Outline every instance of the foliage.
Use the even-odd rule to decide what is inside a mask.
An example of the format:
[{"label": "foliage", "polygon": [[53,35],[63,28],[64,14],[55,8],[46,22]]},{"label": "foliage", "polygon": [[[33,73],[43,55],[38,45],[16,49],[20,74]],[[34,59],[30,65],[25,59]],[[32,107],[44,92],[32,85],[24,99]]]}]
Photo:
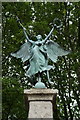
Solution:
[{"label": "foliage", "polygon": [[[3,114],[3,119],[5,120],[9,119],[14,120],[20,119],[18,120],[25,120],[25,116],[27,119],[26,107],[25,109],[23,94],[23,89],[18,81],[17,80],[19,79],[12,78],[8,77],[10,78],[7,77],[2,79],[3,81],[3,100],[2,98],[3,102],[3,112],[2,116]],[[22,111],[23,109],[23,113]]]},{"label": "foliage", "polygon": [[[80,2],[78,3],[69,3],[59,2],[61,3],[54,2],[50,3],[50,2],[45,3],[41,2],[34,2],[10,3],[6,2],[8,3],[3,3],[3,37],[2,41],[3,47],[3,61],[2,59],[3,65],[3,72],[2,70],[3,76],[3,120],[14,120],[12,119],[22,120],[26,119],[26,113],[24,108],[23,89],[32,87],[31,83],[33,82],[35,85],[34,81],[35,77],[31,79],[28,79],[24,74],[23,64],[20,59],[13,58],[10,54],[12,52],[17,51],[20,47],[25,41],[25,38],[22,30],[16,21],[16,15],[18,16],[23,24],[27,29],[28,35],[30,39],[35,40],[35,35],[40,34],[45,38],[46,34],[48,34],[50,30],[52,27],[53,19],[57,17],[62,20],[63,26],[61,30],[56,30],[54,31],[52,37],[51,35],[51,39],[60,44],[64,49],[68,50],[68,49],[72,51],[71,54],[65,57],[59,57],[58,61],[55,65],[56,69],[54,71],[50,71],[51,80],[54,82],[54,86],[49,85],[50,88],[55,88],[59,90],[59,94],[57,100],[57,106],[54,110],[54,119],[57,120],[71,120],[76,119],[74,120],[79,120],[80,112],[79,114],[80,108],[80,98],[79,94],[80,90],[80,42]],[[46,81],[46,76],[43,76],[43,80]],[[15,116],[16,118],[13,117]]]}]

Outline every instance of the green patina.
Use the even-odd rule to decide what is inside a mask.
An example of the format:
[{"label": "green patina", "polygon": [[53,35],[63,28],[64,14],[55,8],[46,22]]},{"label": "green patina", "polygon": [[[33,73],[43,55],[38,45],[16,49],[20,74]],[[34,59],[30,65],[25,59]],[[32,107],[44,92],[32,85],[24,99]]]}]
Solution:
[{"label": "green patina", "polygon": [[[27,42],[26,42],[21,46],[20,50],[15,53],[11,53],[11,55],[17,58],[21,58],[23,62],[30,61],[28,62],[29,64],[25,66],[27,66],[25,75],[29,77],[38,73],[42,73],[44,70],[44,72],[47,71],[47,75],[48,81],[49,83],[53,84],[50,80],[49,75],[49,71],[50,69],[54,69],[55,67],[51,65],[48,65],[48,61],[49,59],[54,62],[56,63],[58,58],[58,56],[62,56],[66,55],[70,53],[70,51],[66,51],[61,48],[58,44],[51,40],[49,40],[49,38],[56,27],[58,30],[61,26],[61,21],[59,19],[55,19],[54,22],[54,24],[50,32],[45,39],[44,38],[43,40],[41,35],[37,35],[37,37],[36,35],[37,41],[33,41],[29,39],[28,34],[27,36],[26,28],[24,28],[22,24],[21,24],[19,19],[17,18],[19,23],[23,29]],[[44,83],[41,82],[41,79],[39,75],[38,82],[37,84],[36,82],[35,88],[46,88]]]}]

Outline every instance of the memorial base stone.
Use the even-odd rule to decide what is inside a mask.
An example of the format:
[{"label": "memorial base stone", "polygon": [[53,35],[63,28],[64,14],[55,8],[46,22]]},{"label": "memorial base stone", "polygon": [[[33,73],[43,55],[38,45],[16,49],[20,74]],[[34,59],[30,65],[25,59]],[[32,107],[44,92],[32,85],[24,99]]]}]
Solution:
[{"label": "memorial base stone", "polygon": [[46,120],[48,118],[51,120],[53,119],[53,107],[56,103],[56,96],[58,92],[58,90],[54,89],[28,89],[24,90],[25,99],[26,107],[27,107],[29,103],[29,108],[28,119],[29,119],[33,118],[31,119],[38,118],[41,120],[44,119],[42,120]]}]

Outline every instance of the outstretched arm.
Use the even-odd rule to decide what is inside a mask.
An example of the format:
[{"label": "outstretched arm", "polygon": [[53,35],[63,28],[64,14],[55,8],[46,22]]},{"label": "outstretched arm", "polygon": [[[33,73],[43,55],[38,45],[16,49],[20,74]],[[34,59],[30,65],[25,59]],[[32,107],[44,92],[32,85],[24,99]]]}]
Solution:
[{"label": "outstretched arm", "polygon": [[26,32],[26,28],[24,27],[23,26],[23,31],[25,36],[28,42],[29,41],[30,43],[30,40]]},{"label": "outstretched arm", "polygon": [[29,39],[29,38],[26,32],[26,28],[22,25],[19,18],[17,17],[16,17],[18,22],[23,29],[24,34],[28,42],[33,43],[33,41]]},{"label": "outstretched arm", "polygon": [[32,43],[33,45],[34,43],[34,41],[30,40],[26,32],[26,28],[24,27],[23,26],[23,30],[26,38],[28,42]]},{"label": "outstretched arm", "polygon": [[51,35],[55,27],[54,25],[50,32],[47,36],[42,42],[43,43],[45,43]]},{"label": "outstretched arm", "polygon": [[54,29],[54,27],[53,27],[50,32],[44,40],[46,41],[51,35]]},{"label": "outstretched arm", "polygon": [[[60,20],[57,18],[55,18],[53,22],[54,22],[54,25],[50,32],[47,36],[43,41],[43,43],[46,42],[51,35],[55,27],[56,28],[60,28],[62,25],[61,20]],[[58,26],[56,22],[59,22],[59,24]]]},{"label": "outstretched arm", "polygon": [[23,26],[23,31],[28,42],[33,43],[35,42],[31,40],[30,40],[26,32],[26,28],[24,27]]}]

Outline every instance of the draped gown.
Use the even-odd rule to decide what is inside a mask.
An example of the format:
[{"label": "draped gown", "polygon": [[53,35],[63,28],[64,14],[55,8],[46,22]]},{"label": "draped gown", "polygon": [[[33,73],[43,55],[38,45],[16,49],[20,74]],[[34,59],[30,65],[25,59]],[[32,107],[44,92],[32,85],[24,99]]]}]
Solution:
[{"label": "draped gown", "polygon": [[61,48],[60,45],[59,45],[53,41],[51,40],[47,40],[47,41],[43,43],[42,41],[35,42],[31,40],[29,41],[28,41],[21,46],[20,50],[15,53],[12,53],[11,55],[17,58],[21,58],[23,62],[29,61],[28,62],[30,63],[27,65],[25,65],[29,67],[26,69],[26,76],[31,77],[32,75],[36,75],[35,74],[40,72],[41,73],[43,71],[47,71],[51,69],[53,69],[56,67],[49,65],[48,64],[48,59],[49,59],[54,62],[56,63],[59,55],[60,56],[61,56],[69,54],[69,51],[67,51]]}]

